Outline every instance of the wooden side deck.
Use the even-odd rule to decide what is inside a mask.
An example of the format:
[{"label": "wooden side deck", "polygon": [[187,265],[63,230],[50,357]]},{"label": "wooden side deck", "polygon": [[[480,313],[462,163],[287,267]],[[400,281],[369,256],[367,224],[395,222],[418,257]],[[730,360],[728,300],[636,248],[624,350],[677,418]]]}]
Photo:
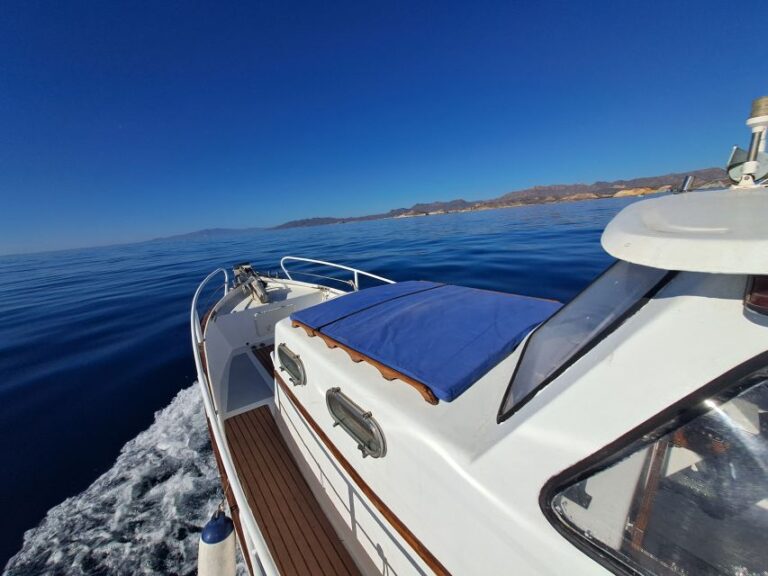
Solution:
[{"label": "wooden side deck", "polygon": [[286,575],[356,575],[360,574],[300,472],[280,434],[269,407],[264,406],[225,420],[227,440],[236,469],[251,509],[281,574]]},{"label": "wooden side deck", "polygon": [[261,364],[266,370],[269,374],[273,373],[274,369],[271,357],[271,354],[274,350],[274,345],[269,345],[265,346],[257,347],[252,347],[252,351],[258,360]]}]

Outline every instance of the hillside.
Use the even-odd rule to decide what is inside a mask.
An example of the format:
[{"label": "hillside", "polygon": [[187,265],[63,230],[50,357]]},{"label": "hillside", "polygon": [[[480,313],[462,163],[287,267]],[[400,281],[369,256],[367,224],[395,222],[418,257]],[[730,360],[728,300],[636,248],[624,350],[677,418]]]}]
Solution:
[{"label": "hillside", "polygon": [[707,168],[694,171],[608,182],[599,181],[591,184],[560,184],[534,187],[510,192],[496,198],[471,202],[461,199],[416,204],[409,208],[394,209],[386,213],[344,218],[330,217],[319,217],[290,221],[275,227],[276,229],[304,227],[391,218],[396,218],[511,207],[537,204],[644,195],[664,192],[679,186],[686,174],[694,176],[694,187],[710,187],[727,184],[727,175],[724,169],[717,168]]}]

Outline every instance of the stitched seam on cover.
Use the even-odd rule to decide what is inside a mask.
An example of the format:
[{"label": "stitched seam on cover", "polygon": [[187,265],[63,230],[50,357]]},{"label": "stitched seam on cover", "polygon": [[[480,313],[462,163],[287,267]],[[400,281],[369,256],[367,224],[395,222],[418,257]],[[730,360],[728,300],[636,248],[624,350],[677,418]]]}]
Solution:
[{"label": "stitched seam on cover", "polygon": [[372,309],[376,307],[399,299],[433,290],[446,286],[446,284],[440,284],[421,290],[393,297],[370,305],[357,311],[351,312],[332,321],[324,324],[314,329],[321,332],[325,328],[333,324],[351,317],[358,314]]}]

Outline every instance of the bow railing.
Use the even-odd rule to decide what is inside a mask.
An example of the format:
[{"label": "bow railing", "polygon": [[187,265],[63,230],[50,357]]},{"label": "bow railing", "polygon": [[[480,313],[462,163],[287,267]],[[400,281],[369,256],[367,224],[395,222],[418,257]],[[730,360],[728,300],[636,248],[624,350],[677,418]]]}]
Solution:
[{"label": "bow railing", "polygon": [[352,273],[352,280],[346,280],[299,270],[294,270],[293,274],[321,278],[343,283],[348,284],[356,291],[359,290],[359,284],[360,276],[364,276],[384,283],[393,284],[395,281],[368,272],[344,265],[331,262],[300,257],[290,256],[286,256],[281,259],[280,264],[283,272],[289,280],[294,280],[291,272],[286,267],[286,262],[301,262],[338,269]]}]

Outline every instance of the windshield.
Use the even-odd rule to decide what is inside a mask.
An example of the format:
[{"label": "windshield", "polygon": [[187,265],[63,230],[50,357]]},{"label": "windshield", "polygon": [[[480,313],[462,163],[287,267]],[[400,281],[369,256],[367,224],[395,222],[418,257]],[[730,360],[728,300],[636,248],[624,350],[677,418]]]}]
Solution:
[{"label": "windshield", "polygon": [[497,420],[503,421],[528,401],[541,389],[574,362],[648,300],[665,282],[670,273],[664,270],[618,261],[599,277],[585,290],[532,333],[527,342],[503,401]]}]

